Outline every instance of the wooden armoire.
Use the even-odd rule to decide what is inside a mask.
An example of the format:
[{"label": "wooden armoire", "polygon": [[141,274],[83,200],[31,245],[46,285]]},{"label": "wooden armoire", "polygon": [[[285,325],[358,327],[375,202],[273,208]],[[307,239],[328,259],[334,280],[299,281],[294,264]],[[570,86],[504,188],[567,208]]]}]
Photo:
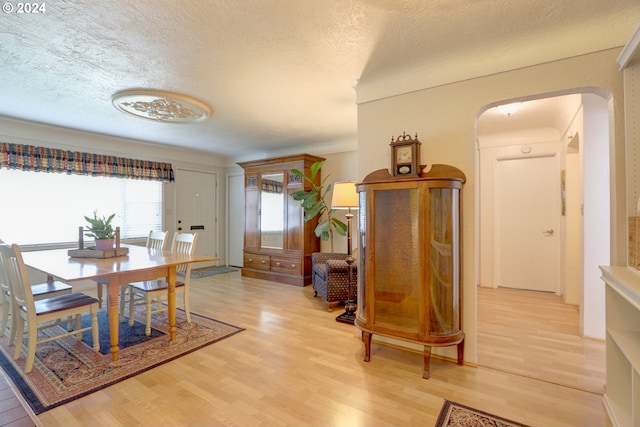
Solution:
[{"label": "wooden armoire", "polygon": [[433,165],[427,173],[420,172],[416,177],[402,178],[391,176],[386,169],[369,174],[356,188],[359,193],[359,221],[360,231],[357,310],[355,324],[361,330],[365,349],[365,362],[370,360],[372,334],[388,337],[424,346],[424,361],[423,378],[429,378],[431,346],[446,346],[457,345],[457,364],[463,364],[464,337],[461,321],[462,308],[461,283],[461,190],[466,177],[459,169],[446,165]]},{"label": "wooden armoire", "polygon": [[[311,253],[320,251],[320,242],[314,232],[317,225],[317,218],[304,223],[304,211],[300,202],[293,199],[292,194],[298,190],[310,188],[310,183],[290,171],[295,168],[309,177],[311,164],[326,159],[308,154],[301,154],[239,163],[245,172],[245,220],[243,276],[259,278],[302,287],[311,283],[312,276]],[[322,180],[319,171],[316,177],[317,185]]]}]

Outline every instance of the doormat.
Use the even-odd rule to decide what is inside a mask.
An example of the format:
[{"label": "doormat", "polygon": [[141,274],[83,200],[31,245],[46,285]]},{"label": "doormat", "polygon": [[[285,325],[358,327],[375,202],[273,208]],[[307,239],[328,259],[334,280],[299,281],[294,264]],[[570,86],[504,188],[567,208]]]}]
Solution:
[{"label": "doormat", "polygon": [[463,405],[449,401],[446,398],[437,421],[434,427],[528,427],[527,425],[516,422],[500,417]]},{"label": "doormat", "polygon": [[[93,352],[91,333],[83,334],[83,341],[77,342],[75,335],[41,344],[36,347],[36,355],[32,371],[28,374],[24,373],[27,338],[22,343],[23,350],[18,360],[13,360],[14,346],[8,346],[8,332],[0,338],[0,364],[8,379],[14,383],[35,414],[39,414],[48,410],[97,391],[231,336],[245,329],[192,313],[192,324],[187,323],[184,310],[176,310],[176,339],[170,342],[167,312],[152,313],[152,334],[150,338],[144,335],[145,323],[145,310],[136,310],[134,327],[129,327],[128,321],[119,325],[120,339],[119,361],[112,363],[108,338],[102,331],[108,331],[108,317],[105,311],[99,312],[100,346],[107,354]],[[39,334],[51,335],[51,331],[43,330]]]},{"label": "doormat", "polygon": [[222,267],[210,267],[212,268],[207,268],[192,270],[190,278],[198,278],[221,274],[238,271],[234,268]]}]

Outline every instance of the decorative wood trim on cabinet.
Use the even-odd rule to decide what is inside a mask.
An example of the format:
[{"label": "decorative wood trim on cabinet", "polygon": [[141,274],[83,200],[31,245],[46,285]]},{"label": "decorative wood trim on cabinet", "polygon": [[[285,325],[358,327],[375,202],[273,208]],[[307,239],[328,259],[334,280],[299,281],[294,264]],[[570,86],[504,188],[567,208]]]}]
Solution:
[{"label": "decorative wood trim on cabinet", "polygon": [[[243,276],[259,278],[292,285],[303,286],[310,284],[312,276],[311,253],[320,251],[320,243],[314,232],[318,220],[304,222],[304,212],[300,202],[293,200],[291,194],[303,188],[310,188],[310,183],[291,173],[291,169],[297,169],[309,176],[311,164],[326,159],[308,154],[292,155],[247,162],[238,163],[245,171],[245,223]],[[272,204],[262,193],[282,193],[281,205],[278,212],[262,211]],[[281,222],[282,231],[271,229]],[[321,173],[316,176],[318,185],[321,181]]]}]

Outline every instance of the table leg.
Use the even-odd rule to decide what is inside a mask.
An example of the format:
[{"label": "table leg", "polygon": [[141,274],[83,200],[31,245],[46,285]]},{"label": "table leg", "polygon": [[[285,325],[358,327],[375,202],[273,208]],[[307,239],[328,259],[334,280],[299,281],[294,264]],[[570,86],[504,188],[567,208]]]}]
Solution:
[{"label": "table leg", "polygon": [[110,278],[108,286],[108,304],[107,308],[109,324],[109,328],[112,360],[114,362],[118,361],[119,355],[119,311],[119,300],[118,296],[119,292],[119,284],[114,278]]},{"label": "table leg", "polygon": [[170,266],[169,269],[167,278],[168,288],[168,317],[169,323],[170,341],[173,341],[175,339],[176,327],[176,296],[175,292],[176,274],[176,266]]}]

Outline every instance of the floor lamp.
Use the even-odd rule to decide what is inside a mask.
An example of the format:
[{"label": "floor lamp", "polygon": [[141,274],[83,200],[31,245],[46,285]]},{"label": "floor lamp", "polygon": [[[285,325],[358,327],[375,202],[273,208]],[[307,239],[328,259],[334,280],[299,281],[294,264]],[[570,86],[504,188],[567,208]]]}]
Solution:
[{"label": "floor lamp", "polygon": [[353,264],[355,260],[352,255],[351,230],[351,221],[354,215],[351,211],[353,209],[358,209],[359,205],[358,196],[355,186],[355,182],[351,181],[335,182],[333,188],[331,209],[347,209],[346,217],[347,221],[347,253],[346,262],[348,266],[348,275],[349,279],[348,288],[348,299],[345,303],[345,312],[336,318],[337,321],[345,323],[353,324],[355,320],[356,302],[353,293]]}]

